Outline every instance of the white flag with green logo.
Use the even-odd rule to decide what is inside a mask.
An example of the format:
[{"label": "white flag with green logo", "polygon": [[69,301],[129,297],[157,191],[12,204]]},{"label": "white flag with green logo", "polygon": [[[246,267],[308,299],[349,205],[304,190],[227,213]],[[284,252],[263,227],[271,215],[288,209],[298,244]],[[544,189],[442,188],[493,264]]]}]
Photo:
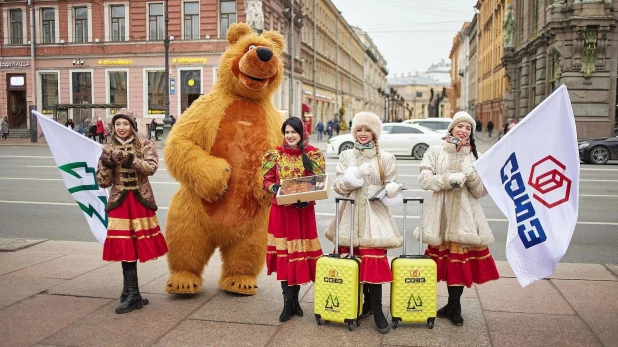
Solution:
[{"label": "white flag with green logo", "polygon": [[102,152],[102,146],[82,135],[48,118],[37,111],[33,111],[44,134],[47,142],[66,186],[69,192],[83,212],[93,234],[100,243],[104,243],[107,233],[107,215],[105,208],[107,201],[107,194],[104,188],[100,188],[96,181],[96,168]]}]

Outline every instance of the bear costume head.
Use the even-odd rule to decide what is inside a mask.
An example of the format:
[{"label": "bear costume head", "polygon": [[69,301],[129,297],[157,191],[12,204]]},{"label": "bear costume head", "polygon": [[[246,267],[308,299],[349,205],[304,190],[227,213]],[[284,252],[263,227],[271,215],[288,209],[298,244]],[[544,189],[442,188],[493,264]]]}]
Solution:
[{"label": "bear costume head", "polygon": [[280,84],[283,77],[283,63],[279,57],[284,47],[284,39],[282,35],[273,31],[266,31],[259,35],[253,32],[246,23],[233,23],[227,31],[227,39],[230,45],[221,57],[217,80],[213,88],[225,90],[249,99],[262,99],[269,98],[276,90]]}]

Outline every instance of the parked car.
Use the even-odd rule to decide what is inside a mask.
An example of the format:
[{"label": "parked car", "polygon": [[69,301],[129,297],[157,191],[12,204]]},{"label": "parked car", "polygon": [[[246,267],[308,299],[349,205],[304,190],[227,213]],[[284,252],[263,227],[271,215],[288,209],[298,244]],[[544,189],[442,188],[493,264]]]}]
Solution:
[{"label": "parked car", "polygon": [[427,118],[423,119],[409,119],[402,122],[405,124],[415,124],[420,125],[441,133],[445,135],[447,133],[448,127],[452,120],[452,118]]},{"label": "parked car", "polygon": [[614,136],[607,138],[599,138],[590,140],[580,141],[578,144],[580,160],[585,163],[600,164],[605,164],[609,160],[614,159],[618,159],[618,136],[615,134]]},{"label": "parked car", "polygon": [[[382,125],[382,131],[379,143],[381,149],[385,150],[395,155],[412,156],[416,159],[422,159],[425,152],[429,146],[441,144],[443,135],[424,126],[400,123],[386,123]],[[327,146],[327,154],[339,154],[343,151],[349,149],[354,148],[354,140],[351,134],[343,134],[345,135],[336,136],[330,139]]]}]

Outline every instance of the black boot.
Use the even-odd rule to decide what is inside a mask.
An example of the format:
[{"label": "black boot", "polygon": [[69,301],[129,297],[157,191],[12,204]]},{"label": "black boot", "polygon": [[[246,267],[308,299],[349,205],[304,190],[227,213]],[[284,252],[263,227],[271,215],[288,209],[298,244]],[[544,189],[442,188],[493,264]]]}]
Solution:
[{"label": "black boot", "polygon": [[363,286],[364,301],[363,301],[361,314],[358,318],[362,319],[366,318],[373,314],[373,310],[371,304],[371,296],[369,290],[370,286],[371,285],[366,283]]},{"label": "black boot", "polygon": [[382,284],[371,284],[369,290],[371,298],[371,306],[373,310],[374,318],[374,323],[375,321],[377,331],[384,334],[390,331],[390,326],[383,312],[382,305]]},{"label": "black boot", "polygon": [[293,287],[288,286],[288,281],[282,281],[281,284],[284,301],[284,305],[283,310],[279,318],[279,322],[285,322],[289,320],[294,314],[294,310],[295,306],[294,301],[294,294]]},{"label": "black boot", "polygon": [[128,289],[126,277],[122,276],[124,277],[123,289],[121,293],[120,300],[120,302],[121,304],[125,302],[128,296]]},{"label": "black boot", "polygon": [[143,301],[139,291],[137,274],[137,270],[130,270],[128,271],[123,271],[124,280],[127,282],[128,294],[127,298],[122,304],[117,307],[115,311],[117,314],[121,314],[130,312],[134,309],[139,309],[143,307]]},{"label": "black boot", "polygon": [[447,289],[448,289],[449,297],[446,312],[446,316],[450,319],[451,323],[457,326],[463,326],[464,320],[461,314],[461,306],[460,299],[463,292],[463,286],[448,286]]},{"label": "black boot", "polygon": [[304,313],[300,305],[299,300],[300,285],[295,285],[291,288],[293,288],[294,310],[294,315],[302,317]]}]

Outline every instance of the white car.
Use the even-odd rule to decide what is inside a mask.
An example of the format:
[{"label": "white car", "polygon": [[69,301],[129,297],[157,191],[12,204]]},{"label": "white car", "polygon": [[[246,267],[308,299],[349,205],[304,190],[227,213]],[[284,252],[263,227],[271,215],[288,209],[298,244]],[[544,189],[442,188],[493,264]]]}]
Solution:
[{"label": "white car", "polygon": [[[382,132],[379,142],[380,148],[395,155],[408,156],[412,156],[416,159],[422,159],[425,152],[429,146],[436,145],[443,143],[442,134],[425,127],[418,125],[399,123],[386,123],[382,125]],[[327,154],[333,154],[338,155],[343,151],[349,149],[354,148],[354,140],[351,134],[344,134],[332,138],[328,141],[327,148]]]},{"label": "white car", "polygon": [[426,127],[443,134],[445,136],[448,130],[448,127],[452,120],[452,118],[425,118],[423,119],[410,119],[403,122],[405,124],[415,124],[420,125]]}]

